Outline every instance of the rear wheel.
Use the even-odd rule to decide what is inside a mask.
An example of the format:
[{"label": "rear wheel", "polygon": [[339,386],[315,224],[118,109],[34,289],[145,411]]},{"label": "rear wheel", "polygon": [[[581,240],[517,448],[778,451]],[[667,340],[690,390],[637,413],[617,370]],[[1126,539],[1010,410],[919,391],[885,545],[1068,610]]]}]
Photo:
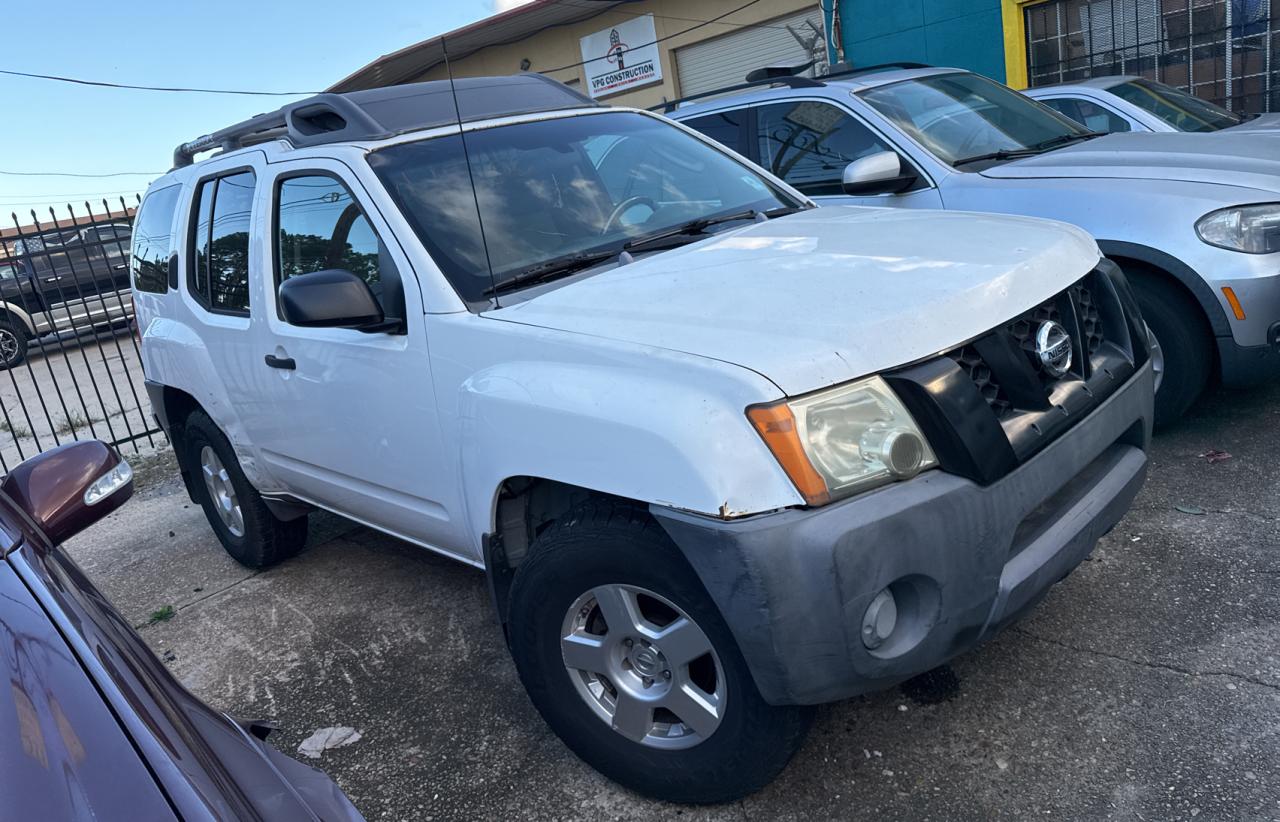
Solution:
[{"label": "rear wheel", "polygon": [[294,556],[304,547],[307,533],[307,516],[283,522],[274,516],[244,475],[229,440],[203,411],[194,411],[188,417],[184,428],[185,464],[193,474],[195,495],[225,550],[240,563],[250,568],[264,568]]},{"label": "rear wheel", "polygon": [[1208,329],[1200,306],[1176,285],[1160,275],[1144,271],[1126,272],[1134,287],[1135,295],[1154,341],[1153,364],[1159,368],[1155,407],[1155,424],[1163,428],[1177,421],[1204,391],[1212,371],[1213,339]]},{"label": "rear wheel", "polygon": [[762,788],[780,772],[805,738],[812,716],[811,708],[770,706],[763,700],[727,626],[697,578],[665,533],[642,507],[595,500],[566,515],[537,539],[513,581],[509,613],[513,657],[530,698],[553,730],[583,760],[622,785],[658,799],[694,803],[732,801]]},{"label": "rear wheel", "polygon": [[21,364],[26,358],[28,349],[27,336],[24,329],[20,328],[11,319],[0,319],[0,369],[8,369]]}]

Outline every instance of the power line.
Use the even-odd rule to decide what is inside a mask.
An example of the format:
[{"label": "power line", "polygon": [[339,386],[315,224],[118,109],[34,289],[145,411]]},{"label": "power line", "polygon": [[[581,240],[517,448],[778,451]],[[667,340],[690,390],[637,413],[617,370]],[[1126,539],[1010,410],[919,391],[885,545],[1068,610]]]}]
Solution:
[{"label": "power line", "polygon": [[96,87],[137,90],[173,92],[261,96],[304,96],[320,93],[312,91],[263,91],[201,88],[197,87],[166,87],[118,83],[10,70],[0,69],[0,74],[5,75],[61,82]]},{"label": "power line", "polygon": [[[749,2],[710,19],[676,32],[658,38],[650,42],[643,43],[629,47],[632,49],[645,48],[680,36],[708,25],[716,23],[723,19],[758,3],[763,0],[749,0]],[[600,58],[589,59],[551,69],[547,69],[540,72],[545,74],[583,66]]]},{"label": "power line", "polygon": [[0,194],[0,200],[13,200],[21,198],[21,201],[35,201],[40,198],[47,199],[67,198],[96,197],[136,193],[136,188],[114,190],[86,192],[25,193],[5,195]]},{"label": "power line", "polygon": [[50,172],[31,172],[9,171],[0,170],[0,175],[15,176],[57,176],[83,178],[104,178],[122,176],[159,176],[165,173],[156,171],[140,172],[84,173]]},{"label": "power line", "polygon": [[[674,21],[713,24],[738,28],[760,28],[787,31],[789,26],[766,22],[762,23],[736,23],[722,22],[717,19],[709,20],[703,19],[661,14],[654,12],[635,12],[625,11],[618,7],[610,7],[606,12],[637,18],[649,16],[659,19]],[[549,0],[552,4],[575,8],[583,8],[566,0]],[[824,6],[822,11],[826,11]]]}]

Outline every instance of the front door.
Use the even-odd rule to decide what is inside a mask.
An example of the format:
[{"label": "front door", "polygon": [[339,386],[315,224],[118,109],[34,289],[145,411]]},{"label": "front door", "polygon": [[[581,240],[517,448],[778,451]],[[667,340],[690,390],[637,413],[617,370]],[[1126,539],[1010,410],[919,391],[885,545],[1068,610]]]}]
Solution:
[{"label": "front door", "polygon": [[[376,210],[369,207],[361,186],[342,163],[323,159],[271,165],[272,179],[259,196],[271,228],[262,259],[264,316],[254,329],[253,389],[262,411],[244,420],[250,438],[259,449],[267,470],[294,495],[382,529],[452,554],[462,552],[447,513],[455,484],[441,475],[440,443],[421,297],[413,270]],[[402,329],[369,333],[353,329],[295,327],[284,320],[276,300],[279,283],[289,277],[326,269],[346,269],[366,280],[387,316],[403,319]]]},{"label": "front door", "polygon": [[[754,107],[754,131],[749,148],[759,164],[820,203],[937,209],[943,206],[937,189],[924,179],[914,188],[903,193],[856,196],[844,194],[842,187],[843,171],[851,162],[879,152],[894,151],[894,147],[845,110],[829,102],[821,100],[791,100]],[[901,152],[897,152],[905,166],[910,162]]]}]

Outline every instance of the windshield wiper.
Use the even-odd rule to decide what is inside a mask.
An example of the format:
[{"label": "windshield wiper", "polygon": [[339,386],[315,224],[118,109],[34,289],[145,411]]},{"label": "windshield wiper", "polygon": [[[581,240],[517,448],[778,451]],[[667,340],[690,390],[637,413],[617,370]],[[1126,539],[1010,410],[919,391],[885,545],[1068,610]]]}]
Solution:
[{"label": "windshield wiper", "polygon": [[1071,142],[1103,136],[1102,132],[1081,132],[1059,135],[1040,142],[1028,147],[999,150],[956,160],[951,163],[954,168],[971,163],[989,160],[1002,160],[1017,159],[1036,155]]},{"label": "windshield wiper", "polygon": [[598,263],[618,256],[620,250],[616,248],[609,249],[577,252],[553,258],[526,268],[507,278],[498,281],[482,292],[487,296],[501,293],[519,287],[541,282],[546,282],[586,268]]},{"label": "windshield wiper", "polygon": [[778,217],[804,210],[799,207],[785,206],[763,211],[749,209],[731,214],[702,218],[653,234],[628,241],[622,248],[626,251],[639,251],[675,238],[695,238],[706,233],[706,229],[716,225],[736,221]]},{"label": "windshield wiper", "polygon": [[1102,132],[1088,131],[1090,132],[1084,132],[1059,135],[1035,144],[1032,148],[1043,151],[1077,141],[1091,139],[1098,137],[1105,136],[1106,133]]},{"label": "windshield wiper", "polygon": [[484,290],[483,295],[490,296],[537,283],[547,282],[619,256],[624,252],[644,250],[677,237],[693,239],[702,234],[711,226],[739,220],[756,219],[761,215],[767,218],[781,216],[803,210],[799,207],[785,206],[762,212],[752,209],[731,214],[698,219],[654,234],[628,241],[619,247],[576,252],[552,258],[524,269],[511,276],[501,280]]},{"label": "windshield wiper", "polygon": [[1039,149],[1025,148],[1019,149],[1003,149],[991,152],[955,160],[950,164],[954,167],[987,160],[1006,160],[1032,156],[1039,153]]}]

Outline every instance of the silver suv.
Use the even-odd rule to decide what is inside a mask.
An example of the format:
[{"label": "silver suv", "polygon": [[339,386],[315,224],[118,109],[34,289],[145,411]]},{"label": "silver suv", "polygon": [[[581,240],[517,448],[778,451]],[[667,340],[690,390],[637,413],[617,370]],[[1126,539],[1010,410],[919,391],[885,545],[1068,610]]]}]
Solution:
[{"label": "silver suv", "polygon": [[957,69],[917,67],[861,70],[820,80],[787,76],[731,90],[743,92],[691,105],[667,104],[668,115],[739,151],[821,203],[996,212],[1053,218],[1082,226],[1127,274],[1158,346],[1157,422],[1169,422],[1184,413],[1215,373],[1229,386],[1280,376],[1280,165],[1271,136],[1253,134],[1095,134],[1054,111],[987,78]]}]

